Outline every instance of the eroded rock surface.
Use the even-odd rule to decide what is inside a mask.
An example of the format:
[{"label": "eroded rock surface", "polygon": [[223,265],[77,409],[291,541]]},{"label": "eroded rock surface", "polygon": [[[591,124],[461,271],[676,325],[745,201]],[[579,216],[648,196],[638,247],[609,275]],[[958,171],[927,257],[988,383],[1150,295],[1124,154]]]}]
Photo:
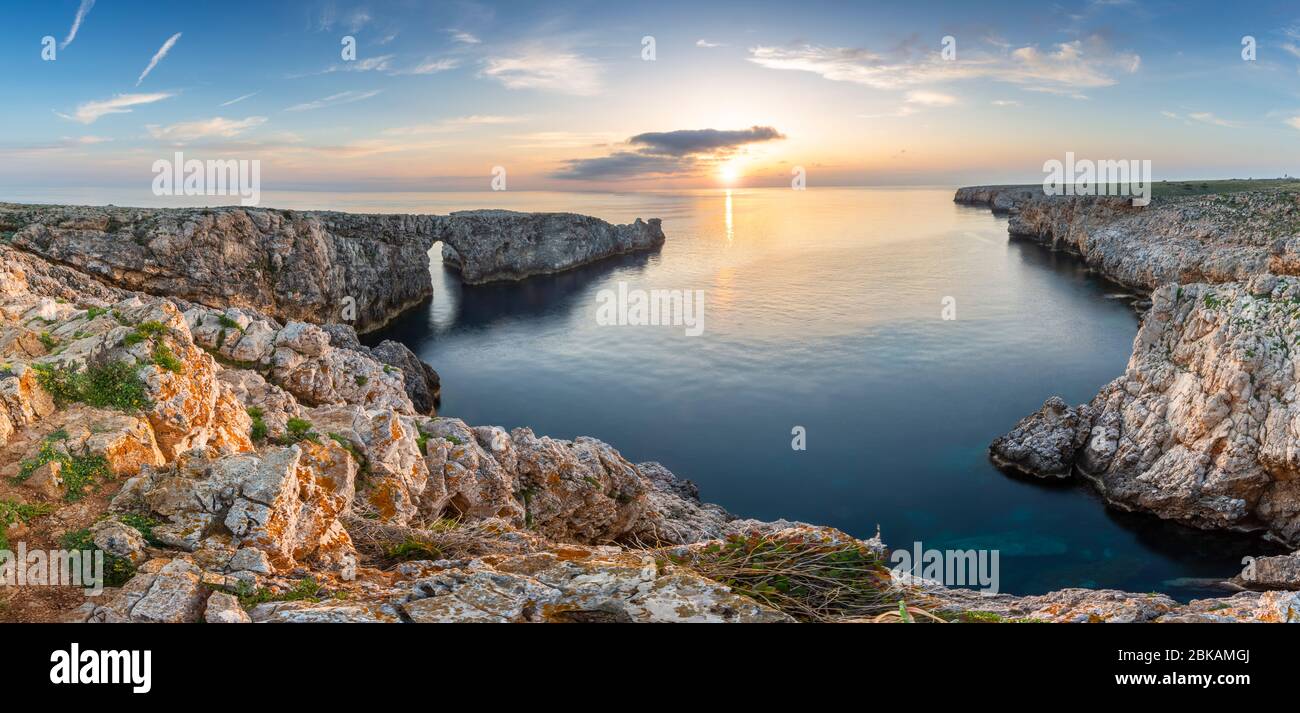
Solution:
[{"label": "eroded rock surface", "polygon": [[0,204],[0,229],[13,233],[13,246],[122,288],[177,298],[217,308],[237,307],[257,310],[282,321],[343,322],[355,311],[355,327],[366,332],[431,295],[428,250],[439,240],[445,244],[453,257],[449,262],[469,282],[510,279],[563,270],[616,254],[659,247],[665,240],[658,220],[615,226],[595,218],[565,213],[517,213],[506,211],[472,211],[449,215],[372,215],[234,207],[158,209]]}]

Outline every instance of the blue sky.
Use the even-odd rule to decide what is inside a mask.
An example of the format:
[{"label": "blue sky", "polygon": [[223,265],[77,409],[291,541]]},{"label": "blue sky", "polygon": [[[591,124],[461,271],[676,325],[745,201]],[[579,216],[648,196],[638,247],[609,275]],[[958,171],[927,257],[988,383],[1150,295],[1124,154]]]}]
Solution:
[{"label": "blue sky", "polygon": [[[1287,2],[1230,3],[1109,0],[1070,3],[870,2],[653,2],[270,2],[152,3],[117,0],[43,0],[7,3],[0,29],[0,89],[5,105],[0,143],[0,191],[6,186],[105,186],[149,180],[151,162],[182,150],[188,158],[261,159],[266,189],[391,190],[484,190],[494,165],[508,168],[512,189],[624,189],[787,184],[793,166],[806,169],[809,185],[926,184],[1041,180],[1041,163],[1070,151],[1084,157],[1152,160],[1157,179],[1300,174],[1300,6]],[[1257,61],[1240,57],[1245,34],[1257,39]],[[356,60],[340,57],[345,35],[356,39]],[[56,60],[41,59],[46,35],[58,42]],[[955,60],[939,55],[945,35],[956,38]],[[654,37],[655,60],[643,60],[644,36]]]}]

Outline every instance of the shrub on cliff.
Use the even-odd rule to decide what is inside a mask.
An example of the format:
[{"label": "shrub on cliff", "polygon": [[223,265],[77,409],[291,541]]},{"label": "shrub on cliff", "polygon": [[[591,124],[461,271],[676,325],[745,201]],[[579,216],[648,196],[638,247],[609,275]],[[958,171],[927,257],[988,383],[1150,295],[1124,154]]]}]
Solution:
[{"label": "shrub on cliff", "polygon": [[55,364],[36,364],[32,367],[37,373],[39,383],[61,407],[73,402],[80,402],[96,407],[113,408],[129,412],[143,410],[153,406],[147,395],[147,388],[134,365],[112,359],[88,365],[84,370],[75,365]]}]

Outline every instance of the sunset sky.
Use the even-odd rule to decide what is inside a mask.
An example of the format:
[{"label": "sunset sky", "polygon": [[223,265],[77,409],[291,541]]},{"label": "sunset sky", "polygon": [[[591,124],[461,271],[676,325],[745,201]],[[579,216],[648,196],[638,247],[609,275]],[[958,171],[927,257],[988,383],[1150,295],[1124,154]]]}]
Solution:
[{"label": "sunset sky", "polygon": [[[1300,174],[1300,8],[1292,2],[1231,3],[1114,0],[1063,3],[879,2],[499,2],[287,2],[150,3],[121,0],[44,0],[6,3],[0,28],[0,90],[5,102],[0,139],[0,191],[6,188],[110,186],[150,180],[152,162],[181,149],[189,159],[260,159],[265,190],[486,190],[494,165],[507,168],[510,189],[593,190],[788,185],[792,167],[803,166],[809,186],[1040,182],[1043,162],[1071,151],[1080,157],[1152,160],[1156,179]],[[1241,59],[1244,35],[1256,38],[1257,61]],[[356,38],[356,61],[340,58],[345,35]],[[41,59],[45,36],[56,38],[56,60]],[[956,59],[940,56],[945,35],[956,39]],[[654,37],[654,61],[643,60],[644,36]]]}]

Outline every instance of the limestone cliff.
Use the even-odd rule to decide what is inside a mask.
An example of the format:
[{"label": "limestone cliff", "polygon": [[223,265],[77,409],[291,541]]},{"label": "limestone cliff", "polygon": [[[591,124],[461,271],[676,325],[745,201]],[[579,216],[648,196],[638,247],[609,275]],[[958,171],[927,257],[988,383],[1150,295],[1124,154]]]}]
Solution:
[{"label": "limestone cliff", "polygon": [[615,226],[595,218],[566,213],[535,214],[493,210],[456,213],[451,215],[357,214],[230,207],[203,209],[168,209],[0,204],[0,232],[13,246],[126,289],[177,298],[221,309],[236,307],[256,310],[283,321],[346,322],[363,332],[376,328],[398,313],[432,294],[427,253],[436,241],[443,241],[450,266],[460,270],[465,282],[485,282],[559,271],[617,254],[660,247],[665,239],[658,219]]}]

